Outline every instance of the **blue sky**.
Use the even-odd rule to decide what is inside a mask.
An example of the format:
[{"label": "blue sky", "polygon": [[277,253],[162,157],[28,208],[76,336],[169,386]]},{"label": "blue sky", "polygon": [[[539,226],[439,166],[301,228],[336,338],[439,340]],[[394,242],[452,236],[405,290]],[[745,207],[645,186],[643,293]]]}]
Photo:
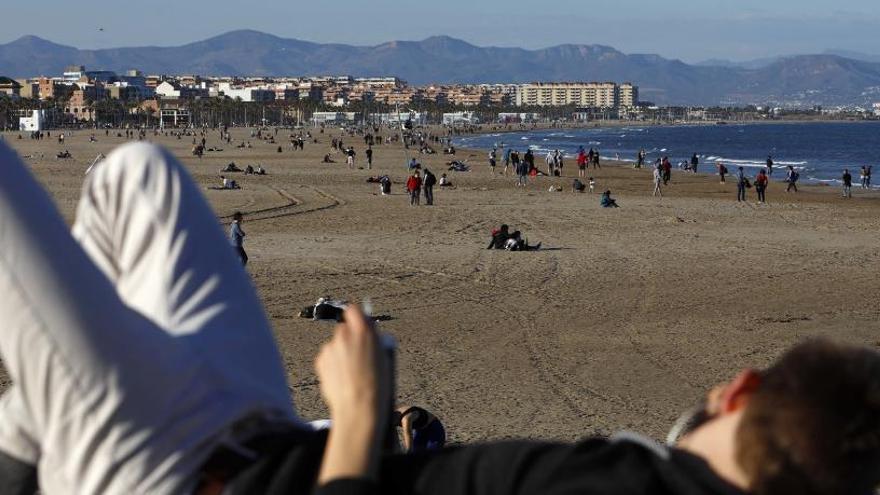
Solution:
[{"label": "blue sky", "polygon": [[605,44],[629,53],[654,53],[691,62],[714,58],[738,60],[843,49],[880,55],[880,0],[840,0],[835,2],[810,0],[580,0],[519,1],[515,0],[311,0],[262,0],[250,3],[239,0],[153,0],[145,2],[82,0],[45,0],[41,2],[12,2],[2,7],[3,28],[0,32],[0,44],[30,33],[63,44],[86,48],[151,45],[174,45],[199,40],[234,29],[255,29],[281,36],[313,41],[371,45],[394,39],[415,40],[442,33],[480,45],[515,46],[538,48],[564,43]]}]

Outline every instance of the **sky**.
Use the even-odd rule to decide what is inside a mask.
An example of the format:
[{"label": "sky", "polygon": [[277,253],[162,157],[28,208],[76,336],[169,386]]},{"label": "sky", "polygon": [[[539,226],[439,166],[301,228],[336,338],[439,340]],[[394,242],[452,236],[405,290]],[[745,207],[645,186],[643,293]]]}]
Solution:
[{"label": "sky", "polygon": [[10,2],[2,7],[3,28],[0,32],[0,44],[28,34],[80,48],[103,48],[125,46],[171,46],[204,39],[236,29],[253,29],[284,37],[320,42],[372,45],[393,40],[419,40],[434,35],[448,35],[482,46],[517,46],[533,49],[567,43],[608,45],[627,53],[652,53],[693,63],[713,58],[739,61],[784,55],[818,53],[837,48],[880,56],[880,0],[602,0],[442,0],[429,1],[407,0],[261,0],[255,3],[238,0],[153,0],[146,2],[91,0],[63,0],[44,0],[40,2]]}]

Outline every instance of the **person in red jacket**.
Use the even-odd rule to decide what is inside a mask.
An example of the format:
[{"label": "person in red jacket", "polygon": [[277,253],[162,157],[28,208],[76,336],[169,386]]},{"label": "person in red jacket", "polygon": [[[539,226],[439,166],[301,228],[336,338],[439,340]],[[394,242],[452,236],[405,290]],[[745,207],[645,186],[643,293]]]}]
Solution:
[{"label": "person in red jacket", "polygon": [[766,202],[765,196],[765,192],[768,185],[769,179],[767,174],[763,168],[758,173],[755,179],[754,184],[758,198],[758,202],[762,204]]},{"label": "person in red jacket", "polygon": [[410,203],[413,207],[420,204],[420,196],[421,192],[422,180],[417,170],[408,178],[406,186],[408,191],[410,195]]},{"label": "person in red jacket", "polygon": [[577,156],[577,160],[578,170],[579,177],[586,177],[587,156],[583,149],[581,148]]}]

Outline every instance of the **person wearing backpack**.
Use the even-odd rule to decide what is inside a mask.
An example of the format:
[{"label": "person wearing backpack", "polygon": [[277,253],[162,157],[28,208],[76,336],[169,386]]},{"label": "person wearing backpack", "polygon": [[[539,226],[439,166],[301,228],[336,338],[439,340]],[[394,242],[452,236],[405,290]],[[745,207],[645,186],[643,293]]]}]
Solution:
[{"label": "person wearing backpack", "polygon": [[424,172],[423,180],[423,184],[424,193],[426,201],[426,205],[433,205],[433,187],[437,181],[436,176],[426,168]]},{"label": "person wearing backpack", "polygon": [[796,194],[798,192],[797,185],[796,185],[799,178],[798,172],[793,168],[790,164],[788,167],[788,174],[786,180],[788,184],[787,189],[786,187],[786,192],[790,192],[793,189]]}]

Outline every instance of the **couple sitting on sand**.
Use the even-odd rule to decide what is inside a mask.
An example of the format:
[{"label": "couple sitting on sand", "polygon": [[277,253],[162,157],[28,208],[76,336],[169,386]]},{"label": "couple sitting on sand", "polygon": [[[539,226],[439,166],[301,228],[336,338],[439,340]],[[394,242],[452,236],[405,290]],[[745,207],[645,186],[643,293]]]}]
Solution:
[{"label": "couple sitting on sand", "polygon": [[0,294],[0,355],[13,383],[0,400],[0,486],[8,494],[66,493],[251,494],[579,494],[683,495],[871,494],[880,480],[880,356],[875,350],[816,341],[796,346],[765,371],[748,370],[713,389],[682,437],[670,448],[630,432],[571,444],[535,441],[508,441],[445,449],[413,455],[382,451],[391,412],[391,367],[374,328],[357,307],[349,306],[330,341],[322,347],[314,365],[333,425],[329,433],[308,430],[293,409],[285,367],[257,293],[243,268],[234,259],[214,214],[183,167],[167,152],[148,144],[129,144],[113,152],[89,174],[71,233],[49,197],[13,152],[0,142]]},{"label": "couple sitting on sand", "polygon": [[530,246],[527,241],[523,239],[521,234],[518,230],[510,234],[508,225],[504,224],[500,226],[500,228],[492,231],[492,237],[489,245],[486,249],[504,249],[510,251],[533,251],[541,249],[541,242],[534,246]]}]

